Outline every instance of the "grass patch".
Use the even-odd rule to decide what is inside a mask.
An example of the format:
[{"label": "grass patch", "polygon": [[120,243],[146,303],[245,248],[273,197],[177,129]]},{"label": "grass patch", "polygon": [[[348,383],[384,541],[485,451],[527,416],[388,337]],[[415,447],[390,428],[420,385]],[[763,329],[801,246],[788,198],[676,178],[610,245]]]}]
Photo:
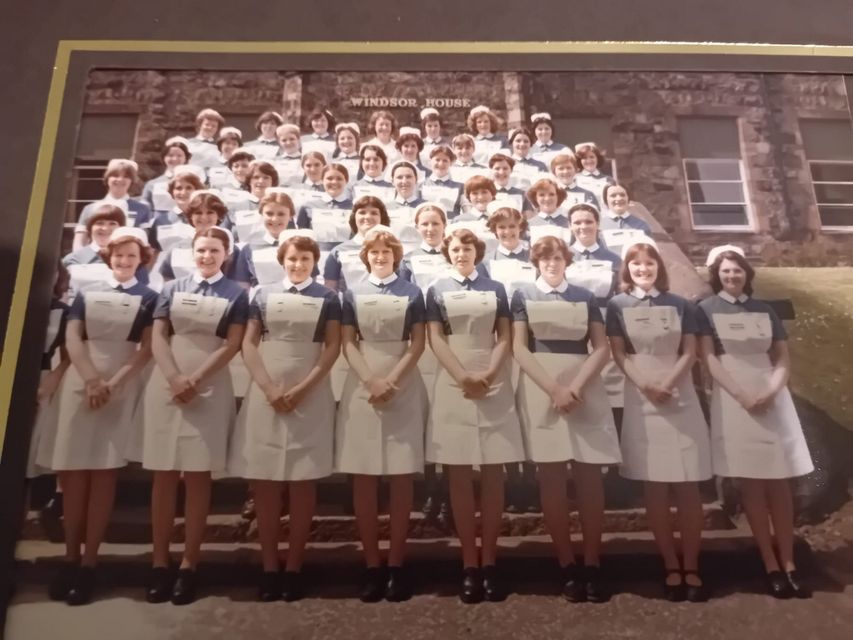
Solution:
[{"label": "grass patch", "polygon": [[853,432],[853,314],[853,268],[759,268],[754,285],[756,298],[773,299],[789,298],[793,302],[796,319],[785,323],[789,334],[789,345],[792,361],[791,390],[825,411],[840,424]]}]

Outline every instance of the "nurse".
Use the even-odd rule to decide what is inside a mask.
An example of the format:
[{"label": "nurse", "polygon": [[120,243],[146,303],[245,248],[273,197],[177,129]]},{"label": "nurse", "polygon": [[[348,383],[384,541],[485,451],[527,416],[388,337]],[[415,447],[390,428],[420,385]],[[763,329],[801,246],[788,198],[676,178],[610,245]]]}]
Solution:
[{"label": "nurse", "polygon": [[385,173],[388,162],[388,157],[382,147],[375,144],[369,143],[362,146],[359,153],[361,162],[360,166],[362,177],[355,182],[352,187],[353,199],[357,200],[365,196],[375,196],[384,202],[393,198],[393,185],[385,179]]},{"label": "nurse", "polygon": [[[188,226],[192,228],[182,240],[174,245],[166,252],[160,265],[160,273],[165,281],[186,277],[195,271],[195,261],[193,256],[192,239],[196,233],[205,231],[213,227],[221,225],[226,219],[228,211],[218,191],[210,188],[193,192],[190,196],[185,214]],[[240,260],[241,250],[235,246],[226,267],[226,274],[230,277]]]},{"label": "nurse", "polygon": [[549,159],[559,152],[568,149],[567,145],[554,141],[554,125],[550,114],[546,112],[540,112],[532,115],[530,119],[534,134],[536,139],[532,146],[531,154],[533,158],[538,160],[548,165]]},{"label": "nurse", "polygon": [[511,178],[515,162],[510,156],[502,152],[491,155],[488,165],[491,170],[496,190],[495,198],[504,202],[508,206],[524,213],[526,218],[533,215],[533,207],[526,197],[525,191],[513,185]]},{"label": "nurse", "polygon": [[440,114],[437,109],[430,107],[426,107],[420,111],[419,115],[421,123],[421,129],[424,145],[424,149],[422,153],[422,160],[426,165],[429,154],[434,147],[449,144],[449,139],[442,135],[442,124]]},{"label": "nurse", "polygon": [[216,146],[217,134],[225,123],[224,117],[212,108],[204,108],[197,115],[195,120],[196,136],[187,140],[187,146],[195,160],[195,164],[203,169],[206,169],[217,164],[218,151]]},{"label": "nurse", "polygon": [[475,175],[488,175],[488,170],[484,159],[482,164],[475,160],[475,140],[473,136],[463,133],[454,137],[451,142],[451,148],[456,157],[455,162],[451,165],[450,172],[453,179],[458,182],[465,183],[470,178]]},{"label": "nurse", "polygon": [[393,200],[386,202],[386,206],[391,224],[392,229],[396,236],[408,249],[418,245],[420,237],[414,224],[414,213],[417,207],[426,202],[418,195],[417,184],[417,169],[414,164],[400,159],[391,168],[390,174],[395,191]]},{"label": "nurse", "polygon": [[242,146],[242,134],[239,129],[232,127],[224,127],[219,133],[217,143],[217,147],[219,151],[219,156],[216,164],[208,168],[207,173],[209,186],[212,188],[220,189],[230,184],[232,173],[229,167],[229,160],[235,151]]},{"label": "nurse", "polygon": [[[624,246],[619,284],[623,292],[611,299],[607,306],[606,326],[614,361],[625,372],[624,409],[621,434],[622,465],[619,472],[623,477],[644,482],[647,519],[665,566],[664,592],[668,600],[699,602],[707,600],[708,594],[697,571],[703,521],[703,513],[698,483],[712,477],[708,429],[692,382],[691,369],[696,359],[696,336],[698,329],[694,307],[683,298],[668,292],[668,277],[661,255],[652,240]],[[675,497],[683,558],[683,565],[677,553],[670,520],[670,493]]]},{"label": "nurse", "polygon": [[279,187],[279,175],[274,166],[269,162],[261,160],[255,160],[251,164],[245,179],[245,185],[249,192],[246,199],[242,203],[234,204],[234,211],[230,213],[231,218],[230,225],[233,229],[235,237],[238,242],[248,243],[258,239],[264,233],[262,221],[257,212],[260,203],[269,188]]},{"label": "nurse", "polygon": [[447,212],[449,217],[453,218],[459,215],[463,192],[463,184],[454,180],[451,175],[450,169],[456,157],[450,147],[445,145],[438,145],[429,150],[429,164],[431,169],[429,174],[421,185],[421,196],[427,201],[439,203],[443,210]]},{"label": "nurse", "polygon": [[647,236],[652,237],[652,231],[650,225],[645,221],[629,212],[630,199],[627,189],[621,185],[609,184],[604,186],[602,194],[606,209],[601,221],[601,229],[634,229],[643,231]]},{"label": "nurse", "polygon": [[475,221],[487,222],[489,215],[488,208],[488,204],[495,200],[495,196],[497,191],[495,184],[491,179],[480,175],[475,175],[466,181],[464,185],[464,192],[467,211],[454,219],[454,222]]},{"label": "nurse", "polygon": [[408,162],[417,168],[417,184],[421,184],[429,174],[429,170],[421,163],[420,153],[424,150],[424,142],[418,129],[411,127],[401,127],[400,134],[396,142],[396,147],[399,153],[400,161]]},{"label": "nurse", "polygon": [[[407,600],[411,595],[411,584],[404,570],[405,550],[413,499],[413,474],[423,472],[424,431],[428,413],[427,393],[416,364],[425,347],[425,309],[422,291],[414,284],[398,277],[397,272],[403,253],[403,247],[388,228],[367,231],[360,256],[369,273],[368,278],[348,289],[343,299],[342,341],[344,355],[350,365],[338,410],[336,426],[335,469],[353,475],[353,504],[367,568],[360,599],[364,602]],[[387,575],[383,569],[378,542],[377,481],[387,475],[390,483],[390,546]]]},{"label": "nurse", "polygon": [[[319,256],[319,247],[313,240],[293,230],[277,249],[279,264],[283,267],[277,282],[263,285],[252,300],[243,347],[243,356],[253,380],[240,411],[229,449],[229,475],[247,479],[252,483],[263,567],[258,594],[259,600],[266,602],[281,599],[294,602],[304,595],[304,582],[301,571],[305,546],[308,540],[316,503],[316,480],[332,474],[335,407],[328,373],[340,352],[340,303],[336,294],[312,279]],[[278,553],[281,526],[282,494],[286,485],[289,496],[289,524],[288,557],[282,573]]]},{"label": "nurse", "polygon": [[[562,205],[566,198],[566,191],[553,178],[541,178],[532,184],[527,192],[527,197],[533,206],[536,214],[527,221],[530,227],[550,225],[562,228],[567,228],[569,224],[566,212]],[[536,241],[535,232],[531,229],[531,240]]]},{"label": "nurse", "polygon": [[284,123],[284,120],[279,113],[270,110],[262,113],[258,118],[255,124],[256,129],[260,135],[256,140],[248,142],[245,146],[256,158],[268,160],[275,156],[279,148],[279,142],[276,136],[276,129]]},{"label": "nurse", "polygon": [[707,262],[714,295],[700,302],[701,351],[714,382],[711,403],[711,452],[715,476],[736,478],[745,512],[766,568],[768,593],[777,598],[810,598],[811,591],[793,562],[793,507],[790,479],[810,473],[814,467],[787,384],[790,366],[786,331],[771,306],[752,298],[755,272],[738,246],[724,245],[711,250]]},{"label": "nurse", "polygon": [[307,151],[302,156],[301,163],[303,178],[298,187],[307,191],[322,193],[324,190],[322,180],[323,171],[327,165],[326,158],[321,152],[315,151]]},{"label": "nurse", "polygon": [[535,181],[540,175],[548,172],[548,167],[541,161],[534,159],[530,156],[532,135],[526,128],[518,127],[509,132],[508,144],[514,161],[513,176],[518,184],[525,186]]},{"label": "nurse", "polygon": [[147,204],[152,213],[162,211],[170,211],[176,204],[167,191],[168,184],[172,177],[176,168],[183,165],[188,165],[192,156],[188,148],[186,139],[180,136],[175,136],[167,140],[160,155],[165,167],[164,173],[145,183],[140,199],[143,203]]},{"label": "nurse", "polygon": [[[225,472],[227,441],[235,419],[235,396],[228,364],[240,349],[248,314],[248,293],[236,283],[224,277],[222,269],[228,255],[230,239],[226,231],[215,227],[196,235],[193,244],[196,271],[191,275],[166,284],[157,302],[152,339],[152,351],[156,364],[142,401],[144,428],[143,467],[154,472],[152,492],[153,567],[148,582],[146,598],[149,602],[163,602],[170,599],[176,605],[188,604],[194,600],[197,582],[196,573],[210,500],[211,474]],[[185,488],[185,549],[176,577],[170,566],[169,545],[173,531],[178,485],[183,477]]]},{"label": "nurse", "polygon": [[570,247],[573,257],[567,275],[571,284],[590,290],[603,303],[615,294],[618,284],[618,276],[622,258],[599,243],[599,229],[600,215],[598,210],[594,205],[583,203],[573,205],[568,211],[569,225],[573,241]]},{"label": "nurse", "polygon": [[297,226],[302,229],[312,229],[315,217],[323,219],[318,223],[315,238],[322,246],[323,242],[320,238],[329,238],[326,242],[337,243],[344,241],[349,238],[349,231],[348,218],[351,211],[353,202],[347,194],[347,185],[350,179],[349,172],[344,165],[334,162],[323,168],[321,179],[323,190],[321,196],[310,203],[300,207],[297,219]]},{"label": "nurse", "polygon": [[507,146],[507,141],[505,137],[498,134],[500,123],[498,118],[488,106],[479,105],[471,109],[466,121],[469,132],[475,137],[475,147],[474,154],[478,163],[485,164],[490,156],[499,150]]},{"label": "nurse", "polygon": [[334,137],[333,132],[336,126],[336,121],[334,116],[330,110],[322,106],[318,106],[309,114],[308,119],[309,125],[311,129],[311,133],[302,136],[302,143],[312,143],[317,141],[334,142]]},{"label": "nurse", "polygon": [[201,177],[196,172],[196,168],[187,166],[176,168],[167,186],[167,192],[176,204],[171,210],[158,212],[148,230],[149,242],[155,253],[155,257],[161,252],[165,252],[184,241],[192,238],[193,234],[187,215],[190,199],[193,193],[204,189]]},{"label": "nurse", "polygon": [[260,285],[272,285],[281,280],[281,261],[279,257],[281,242],[281,234],[287,229],[292,229],[295,211],[293,201],[287,193],[277,188],[269,188],[259,202],[259,213],[263,219],[264,235],[242,247],[236,261],[233,279],[246,289]]},{"label": "nurse", "polygon": [[130,199],[129,190],[137,180],[138,165],[133,161],[124,159],[113,159],[109,163],[104,173],[103,179],[108,191],[104,198],[86,205],[82,211],[75,230],[73,248],[78,249],[91,242],[91,238],[88,234],[86,227],[89,218],[100,205],[109,204],[117,207],[123,211],[126,216],[130,226],[146,227],[150,223],[151,211],[145,203]]},{"label": "nurse", "polygon": [[600,202],[604,204],[605,200],[602,196],[604,187],[610,184],[615,184],[613,177],[603,172],[605,161],[604,154],[595,142],[583,142],[575,145],[575,153],[581,165],[581,171],[577,178],[577,185],[594,193]]},{"label": "nurse", "polygon": [[276,128],[276,136],[280,146],[275,155],[270,160],[278,173],[281,185],[295,185],[300,183],[304,177],[302,169],[302,158],[299,127],[293,124],[282,124]]},{"label": "nurse", "polygon": [[360,133],[360,129],[357,123],[349,122],[351,123],[339,123],[335,129],[335,136],[336,148],[332,156],[333,161],[344,166],[347,170],[349,177],[349,182],[354,182],[358,177],[360,169],[359,143]]},{"label": "nurse", "polygon": [[381,200],[372,196],[364,196],[354,202],[349,219],[350,239],[334,247],[329,254],[323,269],[324,285],[335,291],[344,291],[367,277],[367,272],[360,255],[366,232],[378,224],[390,227],[390,220],[385,206]]},{"label": "nurse", "polygon": [[135,274],[139,266],[150,257],[146,234],[141,229],[122,227],[113,232],[102,254],[113,272],[109,280],[78,294],[68,315],[66,345],[72,365],[64,379],[59,395],[55,441],[51,460],[38,460],[39,464],[57,472],[64,492],[64,526],[66,547],[66,564],[50,586],[51,599],[63,599],[73,606],[90,602],[94,590],[97,555],[112,513],[118,469],[124,467],[132,456],[136,424],[135,415],[142,386],[140,374],[150,358],[151,323],[158,294],[137,281]]},{"label": "nurse", "polygon": [[380,110],[371,114],[368,126],[368,130],[375,135],[364,144],[379,146],[384,151],[386,158],[386,162],[393,162],[400,158],[396,146],[396,136],[399,129],[397,121],[391,112],[384,110]]},{"label": "nurse", "polygon": [[[512,299],[513,325],[513,353],[521,369],[517,391],[517,403],[528,458],[538,465],[541,502],[546,523],[554,545],[563,576],[563,596],[573,602],[604,602],[610,597],[599,570],[604,498],[601,468],[621,462],[618,437],[603,383],[599,374],[609,355],[603,318],[592,294],[585,289],[569,284],[565,277],[566,268],[572,262],[571,253],[561,239],[545,235],[531,248],[531,261],[541,274],[534,284],[520,284]],[[570,539],[570,508],[567,492],[567,462],[571,462],[574,485],[583,534],[584,567],[576,565]]]},{"label": "nurse", "polygon": [[565,203],[567,208],[580,203],[590,204],[600,209],[598,197],[592,192],[577,185],[576,177],[580,168],[580,164],[577,158],[571,150],[567,149],[560,152],[551,159],[550,164],[551,173],[557,178],[558,184],[566,191],[567,197]]},{"label": "nurse", "polygon": [[[442,250],[451,267],[450,275],[437,279],[429,288],[426,297],[429,342],[441,367],[436,377],[432,410],[427,428],[426,459],[446,466],[449,471],[451,504],[456,528],[462,547],[464,574],[460,597],[466,603],[501,600],[505,593],[496,571],[496,553],[503,509],[504,487],[503,464],[521,462],[525,455],[511,384],[510,350],[511,346],[510,310],[503,285],[477,273],[476,266],[484,255],[486,245],[469,229],[456,229],[445,238]],[[477,501],[480,507],[482,548],[478,550],[475,515]],[[474,464],[480,468],[480,496],[476,501],[474,489]]]}]

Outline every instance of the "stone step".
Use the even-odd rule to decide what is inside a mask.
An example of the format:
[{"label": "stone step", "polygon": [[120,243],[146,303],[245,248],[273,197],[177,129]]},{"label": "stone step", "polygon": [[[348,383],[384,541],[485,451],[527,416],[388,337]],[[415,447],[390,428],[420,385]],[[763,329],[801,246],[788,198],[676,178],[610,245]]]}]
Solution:
[{"label": "stone step", "polygon": [[[115,510],[106,537],[106,543],[146,543],[150,541],[150,519],[148,509],[122,507]],[[244,520],[238,513],[212,514],[208,519],[205,542],[250,542],[256,540],[256,522]],[[310,538],[312,542],[353,542],[359,540],[353,516],[325,513],[321,510],[315,519]],[[504,514],[501,535],[520,538],[547,534],[542,513]],[[648,529],[643,509],[606,510],[603,525],[604,532],[640,532]],[[48,540],[59,543],[63,538],[61,523],[50,520],[42,520],[39,512],[31,511],[26,519],[21,536],[22,540]],[[419,512],[412,512],[409,537],[420,540],[442,539],[453,535],[453,531]],[[718,503],[704,505],[705,529],[718,531],[731,530],[734,526]],[[183,541],[184,529],[183,519],[177,518],[172,541]],[[380,516],[380,536],[388,538],[389,521],[387,516]],[[581,532],[577,512],[572,512],[571,519],[573,532]],[[286,540],[289,520],[285,516],[282,520],[282,539]]]}]

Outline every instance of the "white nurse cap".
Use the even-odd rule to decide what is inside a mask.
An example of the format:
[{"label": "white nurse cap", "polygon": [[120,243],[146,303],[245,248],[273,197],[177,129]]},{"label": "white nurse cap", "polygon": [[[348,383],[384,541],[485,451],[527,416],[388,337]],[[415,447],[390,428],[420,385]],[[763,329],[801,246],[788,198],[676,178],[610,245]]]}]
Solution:
[{"label": "white nurse cap", "polygon": [[397,238],[397,234],[389,227],[381,224],[378,224],[372,227],[364,233],[364,238],[363,243],[368,241],[371,237],[377,234],[382,232],[387,233]]},{"label": "white nurse cap", "polygon": [[230,256],[233,254],[235,246],[234,236],[231,230],[224,227],[218,226],[212,227],[213,228],[218,229],[226,233],[229,239],[229,243],[228,254]]},{"label": "white nurse cap", "polygon": [[168,138],[165,142],[165,146],[170,146],[177,143],[183,144],[185,146],[189,146],[188,140],[183,136],[178,135]]},{"label": "white nurse cap", "polygon": [[223,139],[227,135],[235,135],[242,140],[243,135],[241,131],[237,128],[232,126],[227,126],[222,128],[219,132],[218,137],[219,140]]},{"label": "white nurse cap", "polygon": [[149,243],[147,234],[144,230],[140,228],[123,226],[115,229],[110,236],[109,243],[115,243],[124,240],[138,240],[144,247],[148,247]]},{"label": "white nurse cap", "polygon": [[539,120],[546,120],[550,122],[552,119],[550,114],[546,112],[540,112],[532,115],[530,118],[531,123],[534,123]]},{"label": "white nurse cap", "polygon": [[444,213],[446,219],[447,212],[443,205],[438,202],[434,201],[426,201],[418,206],[415,210],[415,217],[421,211],[428,208],[431,209],[437,209]]},{"label": "white nurse cap", "polygon": [[206,195],[210,195],[216,197],[221,200],[223,200],[223,196],[221,191],[217,189],[211,188],[206,189],[202,189],[193,191],[190,195],[190,200],[194,199],[197,196]]},{"label": "white nurse cap", "polygon": [[414,135],[420,138],[421,136],[420,130],[413,127],[405,126],[400,128],[399,132],[399,136],[408,135]]},{"label": "white nurse cap", "polygon": [[411,169],[417,178],[418,170],[412,162],[405,160],[398,160],[391,165],[388,175],[393,177],[395,170],[399,167],[407,167]]},{"label": "white nurse cap", "polygon": [[491,109],[485,105],[478,105],[471,109],[470,114],[473,116],[482,113],[491,113]]},{"label": "white nurse cap", "polygon": [[287,240],[294,237],[304,237],[315,240],[315,236],[312,229],[285,229],[278,235],[279,244],[281,244]]},{"label": "white nurse cap", "polygon": [[176,166],[173,170],[173,178],[183,174],[192,174],[199,178],[203,183],[206,178],[204,170],[196,165],[186,164]]},{"label": "white nurse cap", "polygon": [[633,247],[639,245],[648,245],[659,251],[659,247],[652,237],[645,237],[643,238],[635,238],[631,239],[622,247],[621,254],[621,259],[624,261],[629,250]]},{"label": "white nurse cap", "polygon": [[510,210],[519,211],[513,206],[512,206],[509,200],[493,200],[488,203],[486,207],[486,211],[490,216],[495,213],[498,209],[505,208],[512,209]]},{"label": "white nurse cap", "polygon": [[360,128],[358,124],[354,122],[348,122],[346,123],[340,123],[336,125],[335,130],[336,133],[345,128],[354,130],[360,137]]},{"label": "white nurse cap", "polygon": [[725,245],[720,245],[711,249],[707,257],[705,264],[706,267],[711,266],[720,254],[728,251],[732,251],[744,257],[745,257],[745,253],[743,249],[735,245],[729,244],[723,244]]},{"label": "white nurse cap", "polygon": [[106,171],[111,171],[126,168],[131,168],[134,172],[138,172],[138,165],[135,161],[128,159],[116,158],[109,160]]},{"label": "white nurse cap", "polygon": [[428,107],[421,110],[419,114],[421,121],[432,115],[439,116],[439,112],[436,108]]}]

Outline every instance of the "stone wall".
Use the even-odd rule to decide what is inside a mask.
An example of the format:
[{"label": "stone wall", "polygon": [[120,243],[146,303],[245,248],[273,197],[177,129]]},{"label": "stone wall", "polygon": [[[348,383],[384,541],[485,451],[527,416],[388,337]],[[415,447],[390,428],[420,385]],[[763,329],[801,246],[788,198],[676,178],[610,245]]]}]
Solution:
[{"label": "stone wall", "polygon": [[[340,121],[358,121],[366,138],[369,114],[381,107],[394,113],[401,126],[418,124],[418,111],[431,100],[437,101],[448,133],[463,132],[468,111],[477,104],[488,104],[510,127],[536,111],[548,110],[554,118],[601,117],[610,118],[613,153],[620,179],[638,202],[642,202],[692,260],[701,264],[709,247],[724,242],[737,242],[759,261],[769,265],[853,265],[853,234],[821,231],[798,121],[802,118],[850,118],[848,101],[841,76],[730,73],[594,72],[523,74],[492,72],[311,72],[93,71],[87,88],[85,108],[88,113],[123,112],[140,115],[132,156],[139,162],[143,180],[161,172],[160,153],[164,139],[173,134],[193,135],[195,113],[208,105],[230,114],[257,114],[267,109],[280,110],[287,119],[309,130],[308,115],[317,104],[329,107]],[[743,162],[756,229],[745,232],[710,232],[692,230],[678,131],[679,116],[721,116],[737,118]],[[372,106],[366,99],[387,98],[389,106]]]}]

